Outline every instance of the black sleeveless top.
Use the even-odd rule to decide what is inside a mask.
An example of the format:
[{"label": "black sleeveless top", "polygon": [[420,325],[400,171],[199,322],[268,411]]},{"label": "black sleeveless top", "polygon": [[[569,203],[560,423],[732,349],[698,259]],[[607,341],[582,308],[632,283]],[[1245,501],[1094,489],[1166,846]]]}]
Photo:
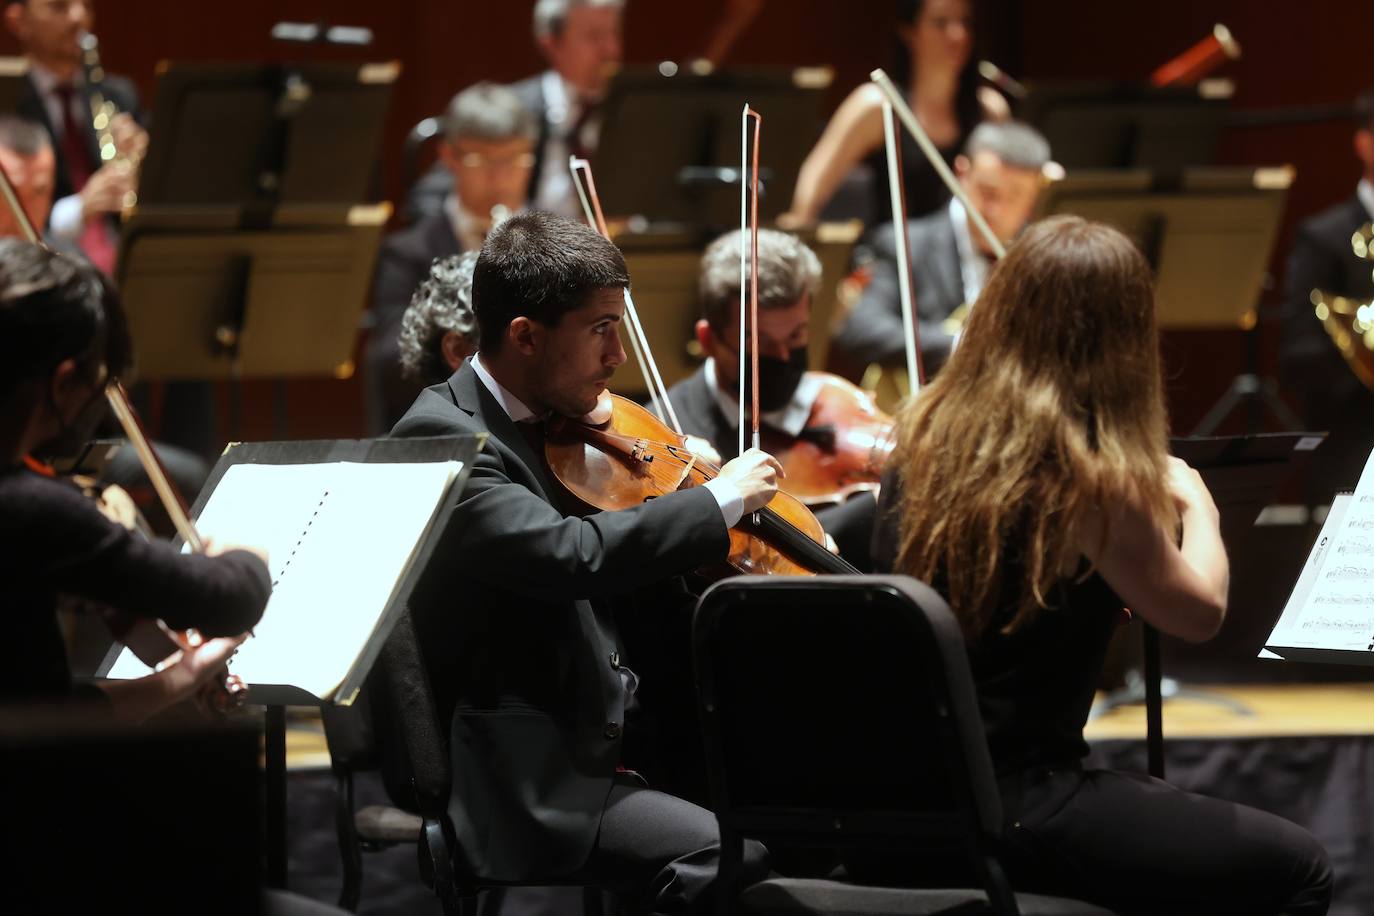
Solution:
[{"label": "black sleeveless top", "polygon": [[[1001,776],[1040,766],[1073,764],[1089,752],[1083,734],[1110,639],[1122,617],[1122,602],[1096,573],[1080,583],[1070,578],[1057,583],[1048,597],[1049,606],[1009,635],[1000,632],[1014,615],[1023,559],[1015,549],[1010,550],[1003,570],[1004,592],[997,612],[982,633],[968,643],[969,659],[994,769]],[[892,572],[899,544],[899,486],[894,471],[884,475],[879,506],[879,520],[874,533],[873,557],[877,573]],[[930,585],[947,598],[945,583],[936,580]]]},{"label": "black sleeveless top", "polygon": [[[951,196],[949,190],[910,134],[904,128],[900,133],[902,172],[908,219],[915,219],[935,211],[947,204]],[[885,146],[880,145],[864,161],[872,169],[874,199],[873,222],[877,224],[891,222],[892,218],[886,151]],[[958,139],[950,146],[936,148],[952,171],[955,158],[962,150],[972,127],[962,127]]]}]

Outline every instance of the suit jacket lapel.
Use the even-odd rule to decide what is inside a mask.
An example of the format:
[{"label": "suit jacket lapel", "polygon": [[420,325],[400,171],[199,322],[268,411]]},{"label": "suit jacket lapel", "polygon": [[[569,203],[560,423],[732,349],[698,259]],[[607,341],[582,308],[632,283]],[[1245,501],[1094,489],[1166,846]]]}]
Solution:
[{"label": "suit jacket lapel", "polygon": [[[933,261],[936,280],[942,299],[950,304],[950,310],[964,303],[965,295],[962,272],[962,265],[953,227],[948,218],[939,222],[940,230],[936,256]],[[941,319],[948,315],[941,314],[933,317]]]},{"label": "suit jacket lapel", "polygon": [[555,506],[552,494],[556,492],[545,473],[542,457],[535,454],[512,420],[479,378],[469,362],[465,362],[449,380],[448,384],[455,406],[480,420],[490,434],[516,453],[534,480],[536,493]]}]

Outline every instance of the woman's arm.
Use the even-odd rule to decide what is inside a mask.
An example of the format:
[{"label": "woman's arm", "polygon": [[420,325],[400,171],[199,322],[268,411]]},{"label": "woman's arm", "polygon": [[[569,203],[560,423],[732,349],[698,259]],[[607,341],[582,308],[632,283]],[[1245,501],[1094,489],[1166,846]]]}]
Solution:
[{"label": "woman's arm", "polygon": [[1225,617],[1229,579],[1229,565],[1220,533],[1219,514],[1208,490],[1196,471],[1180,460],[1171,457],[1169,485],[1182,519],[1182,539],[1179,543],[1139,506],[1121,506],[1111,512],[1106,544],[1102,544],[1102,515],[1084,527],[1082,548],[1100,574],[1127,606],[1161,631],[1192,642],[1202,642],[1217,634]]},{"label": "woman's arm", "polygon": [[800,169],[790,211],[779,219],[780,225],[803,226],[814,223],[844,177],[871,152],[883,143],[882,95],[875,85],[865,84],[852,91],[829,121],[820,139],[807,157]]}]

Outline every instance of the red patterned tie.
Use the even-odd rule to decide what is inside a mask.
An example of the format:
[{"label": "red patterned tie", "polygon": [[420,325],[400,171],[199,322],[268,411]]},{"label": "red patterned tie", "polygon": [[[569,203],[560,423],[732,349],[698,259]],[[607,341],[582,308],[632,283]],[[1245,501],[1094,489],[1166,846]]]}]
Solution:
[{"label": "red patterned tie", "polygon": [[[62,132],[60,148],[75,193],[82,190],[96,169],[83,129],[78,124],[73,114],[74,88],[70,85],[58,85],[54,90],[61,103],[62,115]],[[98,216],[86,221],[78,244],[91,262],[106,274],[112,274],[117,254],[106,217]]]}]

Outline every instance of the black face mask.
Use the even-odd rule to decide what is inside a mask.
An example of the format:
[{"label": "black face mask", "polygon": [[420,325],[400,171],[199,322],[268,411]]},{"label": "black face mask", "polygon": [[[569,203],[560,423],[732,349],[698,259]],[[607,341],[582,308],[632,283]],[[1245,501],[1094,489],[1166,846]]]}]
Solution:
[{"label": "black face mask", "polygon": [[[785,407],[793,396],[808,366],[808,348],[804,346],[791,350],[787,360],[760,356],[759,361],[759,399],[761,412],[770,412]],[[751,385],[751,365],[746,361],[745,380],[745,395],[748,399]]]},{"label": "black face mask", "polygon": [[94,391],[91,397],[70,422],[63,420],[61,412],[53,403],[51,408],[62,424],[56,435],[35,449],[35,456],[46,461],[76,456],[94,436],[110,413],[103,386]]}]

